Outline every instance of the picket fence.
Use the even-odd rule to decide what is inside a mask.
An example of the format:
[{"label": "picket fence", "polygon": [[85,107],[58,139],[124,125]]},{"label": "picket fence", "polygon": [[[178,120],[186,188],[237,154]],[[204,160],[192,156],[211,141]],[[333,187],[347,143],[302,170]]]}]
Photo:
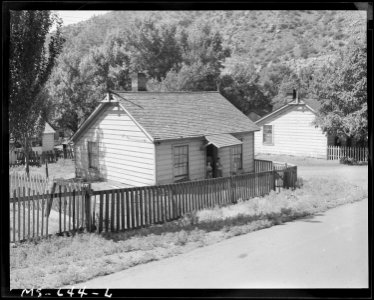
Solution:
[{"label": "picket fence", "polygon": [[368,148],[348,147],[332,146],[328,146],[327,151],[327,160],[338,160],[342,158],[343,157],[347,157],[352,158],[358,161],[362,161],[367,162],[368,160]]},{"label": "picket fence", "polygon": [[89,193],[85,190],[87,187],[80,183],[59,182],[55,181],[51,188],[44,193],[40,193],[30,188],[23,187],[19,187],[13,191],[10,200],[10,240],[12,243],[38,238],[47,237],[53,234],[60,234],[67,232],[81,231],[85,228],[90,228],[90,224],[84,224],[88,212],[84,210],[88,207],[84,205],[84,200]]},{"label": "picket fence", "polygon": [[50,190],[53,184],[54,178],[47,178],[40,174],[34,174],[27,176],[26,172],[10,172],[9,175],[9,187],[10,187],[9,191],[16,191],[16,195],[19,190],[23,190],[24,187],[27,191],[29,188],[37,193],[43,194],[48,190]]},{"label": "picket fence", "polygon": [[[273,165],[271,170],[262,172],[242,174],[229,177],[216,178],[163,185],[95,191],[91,189],[90,185],[83,185],[78,188],[61,184],[55,187],[55,191],[50,194],[41,194],[24,189],[22,194],[14,192],[11,202],[13,218],[11,216],[11,241],[15,242],[37,237],[42,237],[52,233],[61,234],[80,231],[113,232],[134,229],[163,223],[177,219],[188,213],[217,206],[229,205],[238,201],[266,195],[277,188],[295,188],[297,177],[297,166],[287,167],[283,166],[276,170]],[[39,222],[46,229],[39,232]],[[269,167],[269,163],[260,163],[264,167]],[[38,213],[42,215],[41,220]]]}]

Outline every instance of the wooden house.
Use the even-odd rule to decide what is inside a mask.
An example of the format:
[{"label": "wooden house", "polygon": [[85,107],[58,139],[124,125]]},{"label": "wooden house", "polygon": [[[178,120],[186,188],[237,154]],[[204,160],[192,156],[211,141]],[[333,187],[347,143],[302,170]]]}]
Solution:
[{"label": "wooden house", "polygon": [[321,158],[326,158],[327,150],[328,145],[335,145],[336,137],[323,133],[321,129],[312,124],[321,103],[314,99],[307,99],[299,100],[296,95],[292,100],[276,109],[255,122],[259,126],[261,130],[255,133],[255,144],[256,154],[260,153],[269,154],[281,154]]},{"label": "wooden house", "polygon": [[113,92],[106,97],[73,136],[77,175],[86,178],[96,178],[123,183],[132,186],[144,186],[173,183],[178,181],[203,179],[210,175],[206,168],[209,161],[213,167],[212,176],[218,176],[219,172],[216,168],[218,157],[222,168],[221,176],[226,176],[243,172],[254,172],[254,133],[258,127],[218,92],[152,92],[135,91],[131,92]]}]

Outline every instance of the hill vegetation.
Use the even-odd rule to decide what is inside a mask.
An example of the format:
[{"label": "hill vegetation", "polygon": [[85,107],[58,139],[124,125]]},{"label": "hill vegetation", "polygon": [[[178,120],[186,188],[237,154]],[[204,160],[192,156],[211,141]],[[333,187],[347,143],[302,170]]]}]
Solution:
[{"label": "hill vegetation", "polygon": [[314,96],[319,94],[311,88],[318,86],[312,83],[315,74],[328,65],[334,64],[341,55],[352,43],[366,44],[366,12],[354,11],[228,11],[114,11],[76,24],[63,27],[63,34],[66,40],[62,53],[45,91],[50,95],[50,121],[58,126],[75,131],[81,122],[86,118],[101,99],[106,91],[112,89],[130,89],[130,73],[142,71],[148,75],[148,90],[218,90],[247,115],[251,110],[261,114],[269,112],[274,104],[278,105],[284,101],[286,92],[294,88],[298,89],[301,97]]},{"label": "hill vegetation", "polygon": [[366,34],[366,12],[354,11],[290,11],[159,11],[155,12],[141,11],[116,11],[103,15],[94,17],[90,20],[65,27],[64,33],[67,40],[65,47],[66,51],[72,48],[78,49],[82,55],[86,54],[91,47],[102,45],[107,35],[112,32],[121,32],[132,26],[136,18],[142,20],[153,18],[159,24],[176,25],[179,31],[185,30],[192,35],[201,24],[210,24],[213,31],[217,31],[221,34],[224,47],[229,47],[232,53],[231,57],[227,61],[228,67],[238,62],[244,62],[261,67],[280,62],[293,62],[299,59],[303,60],[310,58],[324,56],[333,53],[347,45],[350,39],[364,39]]}]

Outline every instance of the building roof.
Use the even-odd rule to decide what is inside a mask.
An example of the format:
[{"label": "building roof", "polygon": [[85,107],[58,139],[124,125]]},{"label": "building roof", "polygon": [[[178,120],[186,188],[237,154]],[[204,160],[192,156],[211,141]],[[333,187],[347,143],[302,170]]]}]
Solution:
[{"label": "building roof", "polygon": [[267,118],[276,114],[284,110],[289,107],[297,105],[306,105],[314,112],[312,113],[317,113],[317,112],[321,106],[321,104],[317,99],[313,99],[312,98],[308,99],[301,99],[299,102],[293,101],[286,103],[281,106],[279,106],[270,113],[257,120],[255,123],[258,125],[261,125],[263,121],[267,119]]},{"label": "building roof", "polygon": [[248,118],[249,118],[254,122],[255,122],[260,119],[261,119],[261,116],[255,112],[253,111],[252,111],[247,114]]},{"label": "building roof", "polygon": [[205,136],[205,137],[208,142],[208,144],[206,145],[213,144],[215,147],[220,148],[226,147],[230,146],[243,144],[244,143],[230,134],[217,134],[215,135],[209,135]]},{"label": "building roof", "polygon": [[257,131],[260,128],[255,124],[218,92],[119,92],[115,91],[114,97],[144,129],[154,140],[174,139],[203,136],[215,134],[245,132]]},{"label": "building roof", "polygon": [[55,130],[51,127],[49,123],[46,122],[45,124],[45,128],[43,132],[44,133],[55,133]]},{"label": "building roof", "polygon": [[305,102],[305,104],[309,106],[314,110],[317,112],[321,106],[321,102],[316,99],[311,98],[309,99],[302,99],[303,102]]}]

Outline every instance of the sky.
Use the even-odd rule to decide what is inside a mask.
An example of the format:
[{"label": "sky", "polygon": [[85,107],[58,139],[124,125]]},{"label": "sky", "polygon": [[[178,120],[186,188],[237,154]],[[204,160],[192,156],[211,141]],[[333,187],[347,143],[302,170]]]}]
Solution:
[{"label": "sky", "polygon": [[109,12],[110,11],[96,10],[64,10],[57,10],[59,11],[54,11],[52,12],[56,13],[62,18],[63,22],[63,26],[64,26],[76,23],[87,20],[93,16],[96,15],[104,14]]}]

